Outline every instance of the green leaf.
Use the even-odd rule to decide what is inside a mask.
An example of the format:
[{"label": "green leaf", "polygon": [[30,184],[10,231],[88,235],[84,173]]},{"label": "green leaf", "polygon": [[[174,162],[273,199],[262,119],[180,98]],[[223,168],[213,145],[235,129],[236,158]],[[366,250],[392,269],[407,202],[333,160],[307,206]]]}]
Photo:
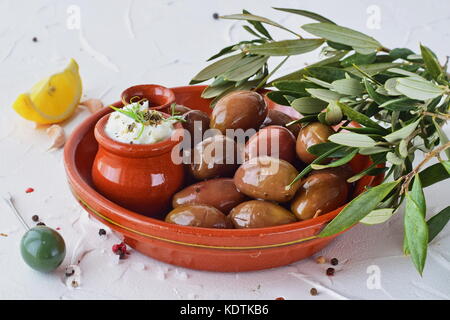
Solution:
[{"label": "green leaf", "polygon": [[278,104],[284,105],[286,106],[290,106],[290,102],[286,99],[286,96],[292,96],[295,98],[300,98],[306,95],[303,94],[285,91],[271,91],[266,94],[266,95],[269,99]]},{"label": "green leaf", "polygon": [[261,35],[260,35],[250,27],[246,25],[241,26],[248,32],[253,35],[259,38],[261,38]]},{"label": "green leaf", "polygon": [[244,54],[239,54],[224,58],[213,63],[202,70],[190,81],[198,82],[201,82],[212,78],[226,72],[240,60],[244,57]]},{"label": "green leaf", "polygon": [[357,96],[363,93],[364,89],[360,82],[360,81],[351,78],[349,79],[343,79],[332,82],[332,90],[333,90],[341,94],[353,96]]},{"label": "green leaf", "polygon": [[335,24],[334,22],[316,13],[304,10],[295,9],[283,8],[279,8],[273,7],[273,9],[277,10],[291,13],[296,14],[313,19],[317,21],[322,22],[328,23]]},{"label": "green leaf", "polygon": [[376,129],[381,133],[385,133],[387,130],[371,119],[365,115],[342,103],[338,102],[339,107],[340,107],[343,112],[349,119],[354,121],[364,126]]},{"label": "green leaf", "polygon": [[[337,144],[331,142],[327,142],[323,143],[315,144],[307,149],[308,152],[314,155],[319,156],[333,149],[336,149],[336,147],[342,147]],[[335,157],[343,157],[349,152],[350,148],[338,148],[340,149],[332,154],[327,155],[332,158]]]},{"label": "green leaf", "polygon": [[[362,70],[365,73],[370,76],[374,76],[388,69],[399,66],[401,64],[393,63],[376,63],[372,64],[364,65],[359,65],[358,68]],[[356,68],[353,65],[352,67],[348,67],[344,69],[344,70],[353,74],[360,77],[362,76],[360,71]]]},{"label": "green leaf", "polygon": [[365,217],[360,221],[360,222],[367,225],[373,225],[380,224],[385,222],[391,218],[394,212],[394,209],[390,208],[385,208],[387,209],[376,209],[371,212]]},{"label": "green leaf", "polygon": [[305,75],[305,79],[306,79],[311,82],[315,84],[319,87],[325,88],[327,89],[331,89],[332,85],[330,83],[323,81],[319,79],[314,78],[306,76]]},{"label": "green leaf", "polygon": [[308,24],[301,26],[304,30],[312,34],[326,39],[332,41],[353,47],[357,52],[364,53],[375,51],[383,46],[377,40],[362,33],[345,27],[343,27],[328,23],[314,23],[312,24]]},{"label": "green leaf", "polygon": [[400,140],[404,139],[413,133],[420,121],[420,119],[394,132],[383,137],[387,142],[394,143]]},{"label": "green leaf", "polygon": [[402,158],[398,157],[395,153],[391,152],[388,152],[386,156],[387,161],[393,164],[394,165],[402,165],[403,163],[404,162]]},{"label": "green leaf", "polygon": [[304,97],[296,99],[292,102],[291,106],[297,111],[302,114],[313,114],[321,112],[327,105],[327,103],[321,100],[315,98],[309,97]]},{"label": "green leaf", "polygon": [[295,71],[276,79],[271,82],[274,83],[278,81],[287,80],[297,80],[302,78],[307,72],[308,68],[324,66],[331,65],[338,62],[341,58],[345,56],[347,54],[344,52],[337,52],[335,55],[317,62],[308,66]]},{"label": "green leaf", "polygon": [[233,82],[227,82],[229,81],[217,86],[210,86],[206,87],[203,91],[201,95],[202,98],[207,99],[216,97],[220,95],[224,92],[234,87],[235,83]]},{"label": "green leaf", "polygon": [[418,100],[413,100],[409,98],[403,97],[400,98],[396,98],[391,100],[389,100],[379,106],[379,108],[384,108],[393,111],[408,111],[417,109]]},{"label": "green leaf", "polygon": [[409,98],[423,101],[435,98],[443,94],[444,90],[438,86],[431,82],[424,79],[412,77],[408,77],[404,78],[397,78],[396,83],[395,89]]},{"label": "green leaf", "polygon": [[389,56],[390,56],[394,59],[407,59],[408,56],[415,54],[413,51],[407,48],[395,48],[389,52]]},{"label": "green leaf", "polygon": [[216,54],[210,57],[207,61],[210,61],[215,59],[223,55],[225,55],[232,52],[236,50],[235,45],[229,45],[231,46],[226,47],[221,50]]},{"label": "green leaf", "polygon": [[237,20],[254,21],[255,21],[271,25],[279,28],[298,36],[298,34],[271,20],[264,17],[259,16],[250,14],[231,14],[233,15],[228,15],[220,17],[223,19]]},{"label": "green leaf", "polygon": [[235,64],[226,72],[222,74],[223,78],[230,81],[238,81],[243,80],[255,74],[258,70],[262,68],[267,61],[268,57],[260,56],[246,56]]},{"label": "green leaf", "polygon": [[428,72],[432,77],[433,79],[438,80],[439,76],[443,73],[443,71],[438,60],[437,59],[434,53],[428,48],[426,46],[420,45],[422,58],[423,58],[426,68]]},{"label": "green leaf", "polygon": [[297,39],[293,40],[286,40],[275,42],[270,42],[259,45],[252,45],[247,48],[248,51],[253,54],[273,56],[288,56],[301,54],[306,53],[312,51],[316,49],[322,45],[324,41],[321,39]]},{"label": "green leaf", "polygon": [[425,201],[419,176],[417,174],[414,179],[412,190],[410,192],[406,191],[406,199],[404,223],[405,227],[405,235],[408,251],[410,252],[412,260],[417,270],[422,275],[427,253],[428,237],[428,226],[425,220],[426,207],[425,206]]},{"label": "green leaf", "polygon": [[442,161],[441,163],[446,170],[448,174],[449,173],[450,175],[450,161]]},{"label": "green leaf", "polygon": [[375,52],[368,55],[364,55],[359,53],[356,53],[347,57],[341,61],[341,66],[346,67],[350,67],[354,65],[365,65],[374,63],[376,59],[376,54]]},{"label": "green leaf", "polygon": [[384,152],[390,151],[391,149],[383,147],[376,146],[374,147],[362,148],[358,149],[360,150],[360,154],[365,155],[369,155],[376,154]]},{"label": "green leaf", "polygon": [[[257,31],[258,31],[264,36],[271,40],[273,39],[267,30],[263,25],[262,23],[258,21],[248,20],[249,23],[254,26]],[[243,10],[243,13],[246,14],[252,14],[246,10]]]},{"label": "green leaf", "polygon": [[393,181],[395,182],[386,183],[373,187],[361,194],[350,202],[322,231],[319,235],[319,237],[327,237],[343,231],[357,223],[375,209],[380,202],[397,186],[400,181]]},{"label": "green leaf", "polygon": [[316,170],[320,170],[321,169],[338,167],[343,165],[351,161],[358,153],[358,149],[353,149],[350,153],[343,157],[335,161],[328,164],[323,165],[319,164],[312,164],[311,167]]},{"label": "green leaf", "polygon": [[430,242],[438,235],[448,222],[450,219],[450,206],[448,206],[430,219],[427,222],[428,227],[429,231],[429,242]]},{"label": "green leaf", "polygon": [[312,95],[312,96],[329,103],[337,101],[342,97],[341,95],[335,92],[325,89],[306,89],[306,91]]},{"label": "green leaf", "polygon": [[328,139],[330,140],[329,141],[342,145],[353,147],[363,147],[361,148],[373,147],[377,144],[376,143],[373,139],[368,136],[360,134],[349,132],[341,132],[331,135]]},{"label": "green leaf", "polygon": [[346,75],[345,71],[339,68],[332,67],[326,66],[322,66],[324,67],[307,67],[306,70],[308,75],[326,82],[330,82],[330,83],[336,80],[345,79]]},{"label": "green leaf", "polygon": [[[430,166],[423,170],[419,173],[420,179],[424,188],[432,185],[436,183],[444,180],[450,178],[450,174],[446,169],[443,163],[437,163]],[[450,165],[450,161],[442,161],[447,163],[447,165]]]},{"label": "green leaf", "polygon": [[378,105],[380,105],[390,100],[389,99],[389,98],[376,92],[375,90],[369,82],[370,81],[366,78],[363,79],[363,80],[366,90],[368,93],[369,97],[375,101]]},{"label": "green leaf", "polygon": [[365,176],[370,175],[377,175],[382,173],[388,169],[385,167],[382,168],[376,167],[379,163],[373,163],[372,165],[367,168],[363,170],[357,174],[347,179],[347,182],[350,183],[356,182]]},{"label": "green leaf", "polygon": [[273,82],[272,85],[278,89],[284,91],[297,92],[295,93],[307,94],[306,89],[309,88],[317,88],[317,85],[314,84],[304,80],[280,80],[282,81]]}]

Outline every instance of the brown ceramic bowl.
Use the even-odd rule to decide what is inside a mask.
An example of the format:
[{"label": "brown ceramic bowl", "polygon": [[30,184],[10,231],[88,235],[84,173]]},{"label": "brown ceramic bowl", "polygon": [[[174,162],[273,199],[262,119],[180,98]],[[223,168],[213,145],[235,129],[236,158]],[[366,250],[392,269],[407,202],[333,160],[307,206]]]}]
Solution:
[{"label": "brown ceramic bowl", "polygon": [[[182,187],[184,180],[184,164],[172,162],[172,151],[183,138],[183,129],[181,123],[176,123],[171,137],[159,142],[151,144],[132,144],[115,141],[107,135],[104,128],[110,116],[108,113],[98,121],[95,127],[94,132],[99,148],[92,167],[92,175],[94,186],[102,195],[120,205],[147,216],[158,217],[163,212],[170,208],[172,196]],[[169,117],[169,114],[162,113],[165,118]]]},{"label": "brown ceramic bowl", "polygon": [[123,104],[128,104],[132,102],[136,102],[142,99],[147,99],[149,102],[149,108],[157,110],[164,112],[168,112],[170,106],[175,100],[175,96],[172,90],[163,86],[159,85],[151,84],[144,84],[142,85],[136,85],[128,88],[122,92],[121,96],[121,100]]},{"label": "brown ceramic bowl", "polygon": [[[98,146],[94,136],[94,128],[97,121],[112,110],[105,108],[87,119],[78,127],[69,139],[65,147],[64,158],[68,181],[75,197],[90,214],[122,235],[126,243],[135,249],[153,258],[172,264],[194,269],[214,271],[234,272],[266,269],[286,265],[310,256],[321,250],[336,237],[316,238],[321,229],[340,212],[341,208],[312,219],[279,226],[255,229],[214,229],[179,226],[144,216],[126,209],[107,199],[95,190],[92,183],[91,169]],[[210,113],[209,101],[199,97],[205,86],[187,86],[173,89],[177,103]],[[379,184],[383,176],[371,177],[367,176],[358,181],[354,189],[353,197],[362,192],[366,186]],[[368,157],[358,156],[350,163],[356,173],[371,165]],[[268,100],[269,107],[288,112],[292,116],[298,116],[288,107],[279,106]]]}]

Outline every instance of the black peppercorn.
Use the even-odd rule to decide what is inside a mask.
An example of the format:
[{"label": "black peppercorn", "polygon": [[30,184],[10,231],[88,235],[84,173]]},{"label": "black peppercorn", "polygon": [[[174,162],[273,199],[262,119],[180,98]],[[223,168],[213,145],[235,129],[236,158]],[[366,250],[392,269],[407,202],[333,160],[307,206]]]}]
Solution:
[{"label": "black peppercorn", "polygon": [[335,272],[335,269],[330,267],[330,269],[329,267],[326,271],[326,275],[329,276],[334,276]]},{"label": "black peppercorn", "polygon": [[217,13],[213,13],[213,17],[215,20],[219,19],[219,14]]},{"label": "black peppercorn", "polygon": [[100,236],[106,235],[106,231],[103,229],[99,229],[99,232],[98,232]]},{"label": "black peppercorn", "polygon": [[32,40],[33,42],[37,42],[38,41],[37,37],[33,37]]},{"label": "black peppercorn", "polygon": [[318,292],[316,288],[311,288],[310,290],[310,294],[313,296],[317,296],[318,294]]},{"label": "black peppercorn", "polygon": [[41,222],[39,222],[35,225],[40,226],[45,226],[45,223]]},{"label": "black peppercorn", "polygon": [[330,262],[331,264],[331,265],[335,266],[338,265],[339,262],[337,258],[332,258]]},{"label": "black peppercorn", "polygon": [[39,221],[39,216],[37,215],[33,215],[32,217],[32,221],[37,222]]}]

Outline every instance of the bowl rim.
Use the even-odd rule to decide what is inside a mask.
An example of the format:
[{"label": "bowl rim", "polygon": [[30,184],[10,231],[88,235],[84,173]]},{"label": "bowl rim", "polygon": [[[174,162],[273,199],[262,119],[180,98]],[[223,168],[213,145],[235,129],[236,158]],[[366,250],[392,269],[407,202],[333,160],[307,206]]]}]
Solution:
[{"label": "bowl rim", "polygon": [[[100,217],[107,221],[124,229],[139,234],[139,229],[168,230],[172,231],[175,238],[182,234],[193,236],[198,235],[202,235],[210,237],[221,238],[231,237],[236,238],[242,238],[266,236],[269,237],[284,233],[320,227],[335,218],[338,214],[348,203],[348,202],[339,208],[315,218],[283,225],[269,227],[249,229],[220,229],[183,226],[172,224],[136,213],[120,206],[109,200],[103,196],[84,180],[75,165],[76,150],[81,140],[98,119],[114,110],[105,107],[87,118],[75,129],[67,141],[64,150],[64,163],[69,184],[72,189],[75,188],[78,193],[75,193],[76,199],[91,210],[97,211],[88,204],[93,203],[106,209],[114,215],[122,218],[130,224],[135,226],[135,230],[130,230],[130,228],[117,223],[109,217],[99,213]],[[366,185],[375,185],[381,182],[382,175],[368,178]],[[204,86],[181,86],[170,88],[175,91],[181,90],[186,90],[193,87],[206,87]],[[307,239],[300,239],[299,242],[313,239],[318,237],[314,236]],[[112,105],[119,106],[123,103],[120,100]],[[161,239],[171,242],[178,242],[170,239]],[[216,248],[219,246],[209,246],[207,245],[203,247],[212,247]],[[246,247],[236,247],[238,250]],[[201,247],[204,245],[197,245]],[[235,248],[234,246],[229,249]]]}]

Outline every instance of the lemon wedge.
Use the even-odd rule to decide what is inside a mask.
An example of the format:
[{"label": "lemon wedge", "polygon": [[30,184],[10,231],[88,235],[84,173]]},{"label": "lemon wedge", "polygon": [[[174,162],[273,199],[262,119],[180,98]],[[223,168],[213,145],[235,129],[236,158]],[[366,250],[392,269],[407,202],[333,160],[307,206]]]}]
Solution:
[{"label": "lemon wedge", "polygon": [[13,105],[13,109],[24,118],[40,124],[51,124],[60,122],[65,120],[71,116],[79,104],[82,92],[82,83],[80,78],[78,65],[74,59],[71,59],[64,71],[53,75],[40,81],[33,86],[29,92],[19,95]]}]

